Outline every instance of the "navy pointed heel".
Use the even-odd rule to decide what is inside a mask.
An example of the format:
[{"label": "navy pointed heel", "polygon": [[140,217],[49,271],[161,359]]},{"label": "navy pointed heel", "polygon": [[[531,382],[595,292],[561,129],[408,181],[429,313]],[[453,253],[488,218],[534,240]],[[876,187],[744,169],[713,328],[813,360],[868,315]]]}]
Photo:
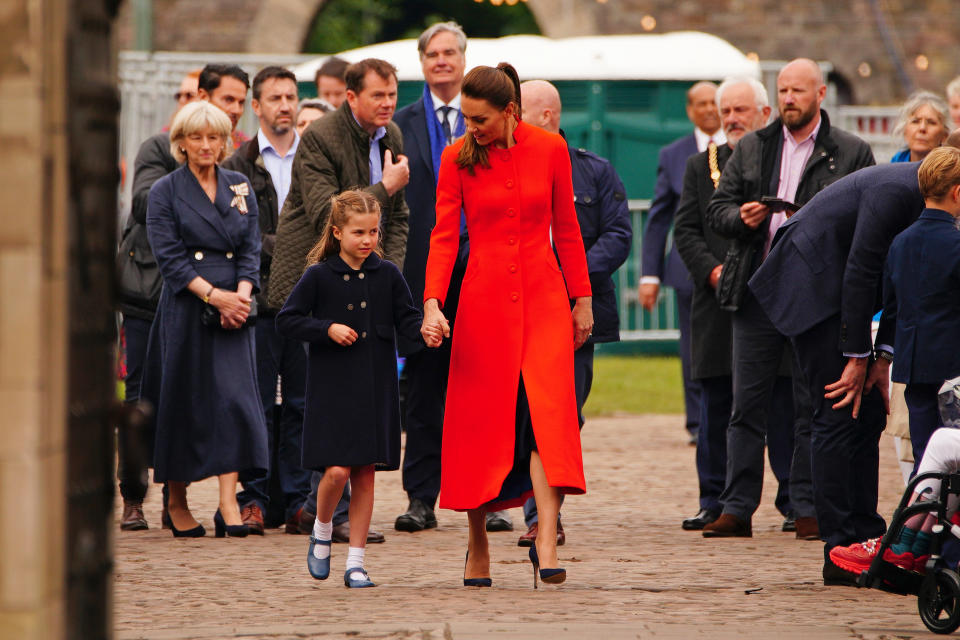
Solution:
[{"label": "navy pointed heel", "polygon": [[[487,577],[485,578],[469,578],[463,577],[463,585],[467,587],[492,587],[492,578]],[[465,564],[464,575],[466,571],[466,566],[469,556],[469,551],[468,551],[465,558]]]},{"label": "navy pointed heel", "polygon": [[170,528],[175,538],[190,538],[205,537],[206,532],[203,526],[199,524],[195,527],[188,530],[178,530],[173,524],[171,519],[170,524]]},{"label": "navy pointed heel", "polygon": [[538,589],[538,576],[540,581],[550,584],[558,584],[563,583],[566,579],[566,570],[562,568],[539,569],[539,559],[535,544],[529,548],[528,556],[533,566],[534,576],[534,588]]},{"label": "navy pointed heel", "polygon": [[215,533],[215,537],[221,538],[227,535],[234,537],[245,537],[249,534],[249,530],[248,526],[244,524],[236,525],[226,525],[219,508],[214,516]]}]

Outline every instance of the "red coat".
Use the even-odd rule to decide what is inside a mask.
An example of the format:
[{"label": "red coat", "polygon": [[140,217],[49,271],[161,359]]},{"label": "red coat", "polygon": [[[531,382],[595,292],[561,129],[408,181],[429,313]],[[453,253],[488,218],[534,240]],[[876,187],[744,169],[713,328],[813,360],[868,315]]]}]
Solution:
[{"label": "red coat", "polygon": [[[574,383],[572,318],[569,298],[591,295],[586,259],[574,204],[570,160],[562,137],[521,122],[514,132],[516,144],[508,150],[489,148],[490,170],[477,166],[474,177],[454,163],[464,141],[449,146],[443,153],[437,190],[437,222],[432,234],[426,273],[424,299],[437,298],[443,305],[458,249],[461,212],[463,206],[470,239],[470,252],[458,308],[445,409],[442,450],[440,507],[461,510],[477,508],[497,497],[513,462],[517,392],[521,370],[529,403],[534,432],[549,484],[568,494],[585,492]],[[551,234],[563,267],[562,276],[551,246]]]}]

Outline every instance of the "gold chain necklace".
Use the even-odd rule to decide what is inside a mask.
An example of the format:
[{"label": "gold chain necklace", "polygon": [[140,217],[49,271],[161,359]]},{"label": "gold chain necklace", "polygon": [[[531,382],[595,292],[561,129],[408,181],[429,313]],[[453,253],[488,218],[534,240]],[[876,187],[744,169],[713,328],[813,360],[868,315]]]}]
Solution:
[{"label": "gold chain necklace", "polygon": [[708,144],[708,163],[710,170],[710,176],[713,182],[715,190],[717,188],[721,174],[718,164],[718,159],[717,146],[712,140]]}]

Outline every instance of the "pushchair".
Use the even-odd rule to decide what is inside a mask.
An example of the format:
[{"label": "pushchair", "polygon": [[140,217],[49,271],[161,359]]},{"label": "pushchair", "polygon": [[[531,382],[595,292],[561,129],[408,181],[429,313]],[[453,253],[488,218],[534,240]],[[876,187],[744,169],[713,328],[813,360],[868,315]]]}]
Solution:
[{"label": "pushchair", "polygon": [[[960,495],[960,473],[925,473],[918,475],[910,481],[896,510],[886,534],[881,538],[879,549],[868,570],[860,575],[858,582],[861,587],[879,589],[902,595],[916,595],[918,599],[918,610],[922,621],[930,631],[940,634],[950,634],[960,626],[960,578],[955,567],[948,566],[941,556],[944,544],[952,536],[960,539],[960,527],[947,519],[947,498],[951,495]],[[929,550],[930,554],[925,566],[925,574],[905,570],[883,559],[885,551],[899,539],[900,532],[905,522],[915,514],[936,513],[937,520],[932,530],[932,538]],[[940,495],[935,499],[929,499],[907,506],[917,485],[927,479],[937,479],[941,481]]]}]

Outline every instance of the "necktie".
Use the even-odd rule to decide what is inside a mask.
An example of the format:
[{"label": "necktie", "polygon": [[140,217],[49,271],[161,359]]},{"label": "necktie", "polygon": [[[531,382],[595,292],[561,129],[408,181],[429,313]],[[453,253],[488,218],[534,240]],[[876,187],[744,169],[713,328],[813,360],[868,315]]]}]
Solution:
[{"label": "necktie", "polygon": [[452,130],[448,118],[449,112],[453,110],[453,107],[445,105],[439,108],[442,127],[445,138],[448,145],[452,142]]}]

